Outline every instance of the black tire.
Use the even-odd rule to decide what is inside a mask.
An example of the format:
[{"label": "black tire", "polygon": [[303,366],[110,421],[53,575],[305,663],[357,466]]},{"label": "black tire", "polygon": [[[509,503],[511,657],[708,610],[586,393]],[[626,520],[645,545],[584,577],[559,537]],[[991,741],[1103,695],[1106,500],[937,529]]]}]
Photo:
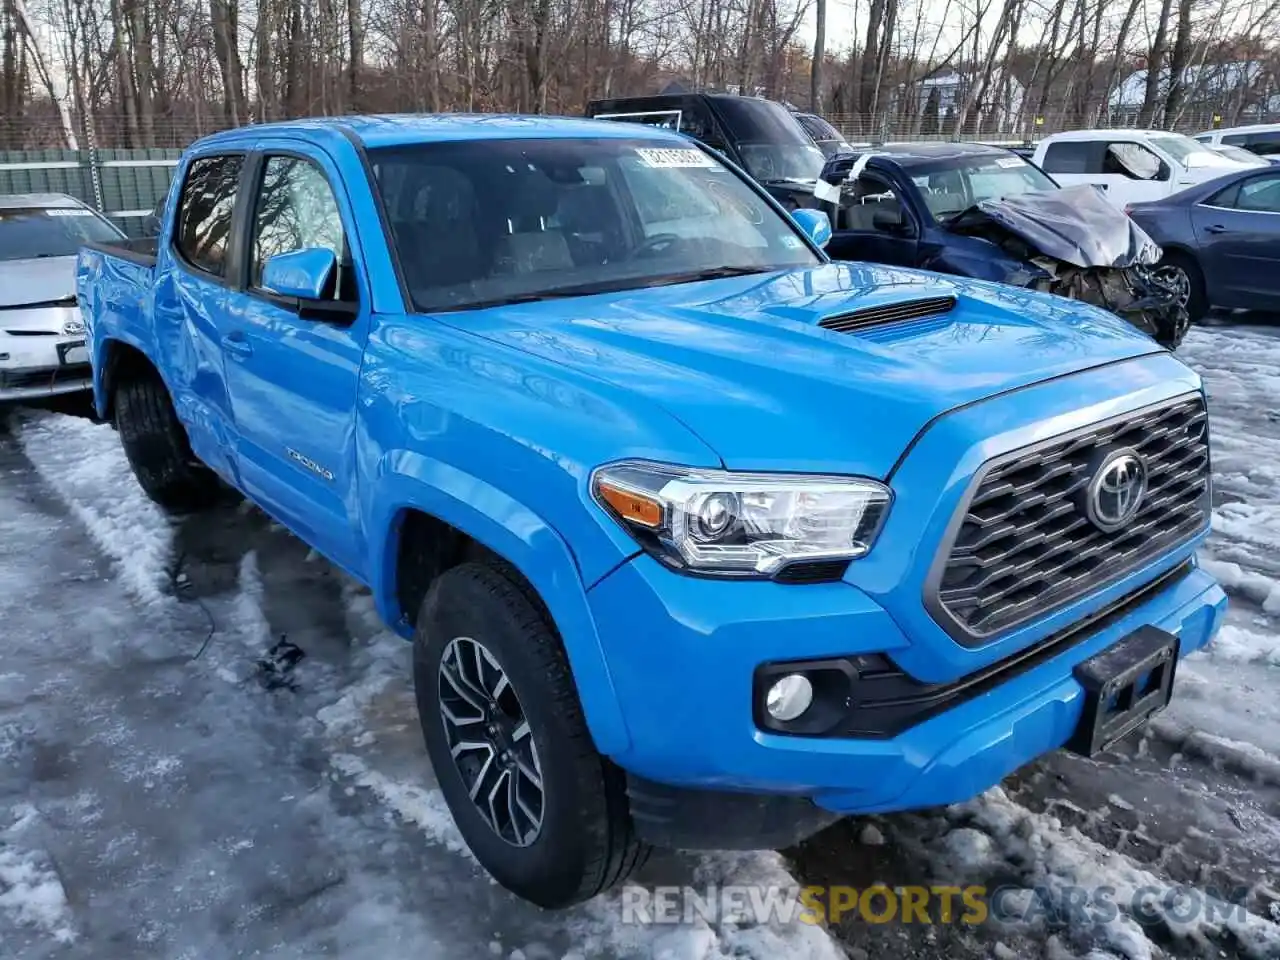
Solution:
[{"label": "black tire", "polygon": [[[649,848],[635,837],[626,797],[623,773],[597,753],[587,728],[569,665],[557,633],[534,595],[512,575],[490,563],[468,562],[446,571],[433,582],[420,608],[414,646],[415,692],[424,739],[439,785],[461,834],[480,863],[504,888],[544,908],[559,909],[587,900],[622,882],[647,859]],[[474,638],[496,659],[517,697],[537,751],[543,788],[541,829],[527,846],[518,846],[499,835],[469,796],[468,785],[452,755],[440,704],[440,671],[447,647],[454,638]]]},{"label": "black tire", "polygon": [[1188,286],[1188,298],[1186,306],[1191,322],[1196,323],[1209,313],[1210,305],[1208,301],[1204,276],[1195,258],[1181,251],[1174,250],[1166,253],[1159,264],[1159,268],[1169,268],[1180,271],[1185,275]]},{"label": "black tire", "polygon": [[132,377],[119,384],[114,397],[114,422],[133,473],[149,498],[166,509],[189,510],[206,506],[216,501],[222,493],[222,487],[215,473],[198,461],[192,452],[186,432],[178,418],[167,389],[158,374],[150,373]]}]

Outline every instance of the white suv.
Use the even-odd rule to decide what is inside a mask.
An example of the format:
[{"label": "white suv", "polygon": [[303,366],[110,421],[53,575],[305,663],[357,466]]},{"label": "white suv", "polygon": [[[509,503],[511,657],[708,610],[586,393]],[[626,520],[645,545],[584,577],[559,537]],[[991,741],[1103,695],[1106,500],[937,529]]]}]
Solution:
[{"label": "white suv", "polygon": [[1253,165],[1230,158],[1187,136],[1157,130],[1114,129],[1079,131],[1053,134],[1038,143],[1033,161],[1062,185],[1093,184],[1100,188],[1114,205],[1123,208],[1128,204],[1158,200],[1191,186]]},{"label": "white suv", "polygon": [[1211,147],[1226,146],[1240,147],[1264,158],[1280,159],[1280,124],[1270,123],[1217,129],[1196,135],[1194,139]]}]

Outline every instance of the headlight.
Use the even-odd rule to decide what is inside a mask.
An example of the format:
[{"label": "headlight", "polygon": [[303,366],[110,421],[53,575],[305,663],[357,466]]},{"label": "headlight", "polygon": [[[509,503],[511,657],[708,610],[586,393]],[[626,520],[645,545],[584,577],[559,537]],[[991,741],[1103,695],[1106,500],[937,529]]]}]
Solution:
[{"label": "headlight", "polygon": [[672,566],[707,575],[773,577],[787,571],[787,579],[839,579],[847,562],[868,553],[885,517],[893,495],[885,485],[870,479],[789,474],[742,473],[681,467],[640,461],[626,461],[596,469],[591,479],[592,496],[654,556]]}]

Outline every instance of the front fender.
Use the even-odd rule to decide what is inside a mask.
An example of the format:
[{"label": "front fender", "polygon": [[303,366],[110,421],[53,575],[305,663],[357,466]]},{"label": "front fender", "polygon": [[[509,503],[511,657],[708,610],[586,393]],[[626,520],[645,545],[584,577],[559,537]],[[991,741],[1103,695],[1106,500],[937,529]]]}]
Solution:
[{"label": "front fender", "polygon": [[1028,286],[1039,279],[1049,279],[1049,274],[1037,266],[1004,255],[996,250],[993,245],[991,253],[968,250],[943,249],[922,266],[926,269],[982,280],[1022,287]]},{"label": "front fender", "polygon": [[590,585],[583,582],[573,554],[558,532],[532,509],[482,479],[446,463],[406,450],[387,451],[379,466],[377,483],[364,500],[372,509],[369,529],[380,532],[381,551],[374,556],[371,581],[379,613],[401,636],[412,637],[411,623],[397,601],[395,568],[401,524],[407,511],[419,510],[455,527],[511,563],[535,588],[553,618],[569,659],[587,723],[598,751],[608,756],[625,752],[630,741],[603,649],[586,598]]}]

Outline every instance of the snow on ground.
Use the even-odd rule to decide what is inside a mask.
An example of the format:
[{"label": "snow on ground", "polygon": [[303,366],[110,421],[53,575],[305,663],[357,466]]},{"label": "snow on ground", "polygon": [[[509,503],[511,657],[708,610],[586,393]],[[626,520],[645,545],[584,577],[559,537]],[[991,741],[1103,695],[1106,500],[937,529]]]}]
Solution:
[{"label": "snow on ground", "polygon": [[[187,636],[176,659],[182,671],[215,683],[197,692],[219,716],[238,711],[253,725],[266,697],[287,697],[294,730],[281,729],[279,717],[261,718],[275,736],[296,742],[285,750],[323,768],[322,779],[367,822],[391,831],[407,827],[447,870],[453,896],[481,900],[495,919],[481,934],[440,952],[401,949],[381,956],[552,958],[699,960],[729,956],[753,960],[837,960],[843,955],[822,928],[799,924],[744,926],[719,921],[643,926],[625,923],[620,892],[559,915],[547,915],[510,897],[483,874],[462,843],[425,759],[412,693],[408,644],[381,628],[369,594],[253,510],[227,509],[216,519],[169,520],[154,510],[130,477],[114,431],[83,420],[31,413],[15,425],[22,449],[40,477],[87,530],[122,582],[150,612],[169,611]],[[108,761],[114,786],[184,790],[202,773],[199,757],[187,764],[166,745],[134,750],[139,731],[104,709],[95,740],[129,755]],[[779,854],[660,859],[651,869],[666,884],[771,884],[789,889],[798,886]],[[51,937],[66,938],[72,914],[55,876],[43,871],[35,854],[0,855],[0,890],[26,904],[23,923],[36,909]],[[216,793],[184,800],[217,825],[223,857],[248,858],[274,845],[252,820],[278,814],[249,810],[250,823],[234,820],[237,811],[217,809],[227,798]],[[288,676],[291,692],[264,692],[258,662],[282,635],[307,652]],[[170,957],[195,950],[194,937],[179,925],[139,919],[137,936]],[[265,730],[246,737],[241,757],[231,745],[215,759],[233,777],[261,775],[253,752]],[[286,785],[294,776],[284,776],[273,806],[286,810],[318,801]],[[197,604],[214,622],[213,638],[197,661],[202,621]],[[143,845],[126,834],[113,840],[114,856]],[[233,897],[221,884],[201,883],[203,897]],[[448,930],[451,918],[427,915],[422,922]],[[283,942],[280,955],[306,954]],[[409,872],[385,891],[416,879]],[[370,838],[370,853],[389,841]],[[116,634],[123,645],[130,646],[127,629]],[[84,685],[86,678],[75,675],[61,680]],[[384,925],[388,917],[380,912],[368,919]],[[185,684],[182,675],[158,685]],[[154,656],[154,642],[140,646]]]},{"label": "snow on ground", "polygon": [[27,419],[19,433],[25,452],[42,477],[85,526],[101,550],[117,564],[122,582],[144,603],[160,602],[164,595],[172,544],[171,523],[165,514],[147,498],[134,479],[114,431],[106,427],[92,427],[87,421],[67,416],[45,415]]},{"label": "snow on ground", "polygon": [[[840,923],[837,944],[822,928],[782,920],[757,926],[719,920],[652,926],[623,923],[622,892],[555,916],[535,910],[496,887],[467,854],[425,759],[412,695],[408,645],[382,629],[366,592],[250,507],[173,520],[153,508],[133,482],[112,430],[72,418],[32,414],[13,424],[17,444],[0,437],[0,496],[16,507],[0,513],[0,617],[12,633],[0,674],[0,827],[0,928],[32,956],[288,957],[619,960],[835,960],[841,956],[1059,958],[1280,957],[1280,357],[1280,337],[1242,329],[1194,332],[1184,354],[1207,377],[1215,448],[1214,533],[1201,558],[1233,596],[1228,621],[1215,645],[1182,664],[1174,703],[1143,738],[1095,761],[1055,754],[980,798],[950,809],[839,825],[788,855],[659,856],[637,880],[643,884],[910,884],[971,881],[1007,890],[1014,905],[1038,898],[1063,915],[991,922],[976,930]],[[1102,918],[1070,910],[1077,888],[1112,887],[1119,911]],[[1188,890],[1204,901],[1240,888],[1239,910],[1179,911]],[[303,657],[288,670],[267,652],[284,640]],[[1144,890],[1144,912],[1130,902]]]},{"label": "snow on ground", "polygon": [[65,890],[46,854],[25,848],[23,837],[39,814],[32,808],[16,808],[17,820],[0,834],[0,911],[6,912],[17,925],[38,929],[60,944],[75,941]]}]

